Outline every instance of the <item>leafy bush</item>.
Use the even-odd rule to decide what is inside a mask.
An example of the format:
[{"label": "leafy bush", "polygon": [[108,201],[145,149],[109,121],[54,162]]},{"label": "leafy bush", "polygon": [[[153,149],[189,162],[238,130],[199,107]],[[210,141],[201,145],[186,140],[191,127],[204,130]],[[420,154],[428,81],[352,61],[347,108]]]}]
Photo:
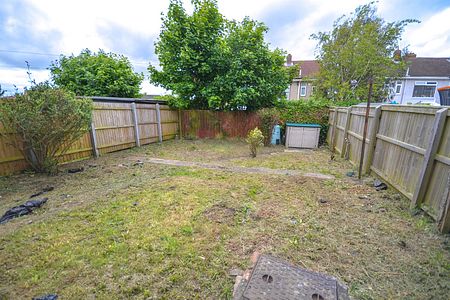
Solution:
[{"label": "leafy bush", "polygon": [[[4,128],[4,133],[11,141],[13,146],[20,150],[27,161],[36,172],[53,173],[57,171],[58,156],[66,153],[70,146],[84,134],[89,128],[92,116],[92,101],[88,99],[76,99],[74,93],[50,86],[47,82],[32,86],[22,94],[17,94],[13,97],[3,100],[0,104],[0,122]],[[10,135],[14,132],[18,134]]]},{"label": "leafy bush", "polygon": [[304,123],[317,124],[321,125],[321,129],[320,133],[319,144],[323,144],[325,142],[328,129],[329,111],[329,107],[336,105],[328,100],[320,99],[312,99],[305,101],[295,101],[285,102],[281,108],[279,109],[280,113],[280,119],[283,125],[288,122],[297,123]]},{"label": "leafy bush", "polygon": [[260,119],[260,121],[261,131],[264,136],[264,145],[266,146],[270,144],[271,140],[272,131],[274,126],[280,123],[280,113],[279,109],[275,108],[265,108],[263,109],[262,109],[257,112]]},{"label": "leafy bush", "polygon": [[264,145],[264,137],[261,131],[257,127],[252,130],[249,133],[247,137],[246,141],[249,145],[250,151],[252,157],[256,157],[257,153],[257,148]]},{"label": "leafy bush", "polygon": [[144,77],[143,73],[135,73],[131,64],[127,57],[112,53],[107,53],[100,49],[98,53],[93,53],[89,49],[85,49],[77,56],[72,55],[68,56],[61,55],[59,59],[51,64],[50,69],[52,79],[58,86],[74,92],[77,96],[100,96],[123,97],[138,97],[141,83]]}]

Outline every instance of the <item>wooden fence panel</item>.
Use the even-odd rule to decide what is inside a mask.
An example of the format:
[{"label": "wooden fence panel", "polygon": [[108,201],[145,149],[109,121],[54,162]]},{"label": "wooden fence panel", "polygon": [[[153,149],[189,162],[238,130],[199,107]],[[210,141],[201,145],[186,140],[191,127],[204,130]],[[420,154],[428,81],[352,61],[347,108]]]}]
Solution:
[{"label": "wooden fence panel", "polygon": [[157,142],[158,140],[157,120],[156,113],[156,104],[141,104],[136,104],[137,110],[138,122],[140,137],[141,145]]},{"label": "wooden fence panel", "polygon": [[[440,230],[446,232],[450,230],[449,196],[450,170],[450,113],[441,107],[382,105],[380,109],[371,108],[369,115],[368,137],[366,141],[370,147],[366,147],[363,170],[371,170],[411,200],[413,206],[419,206],[438,222]],[[358,166],[361,152],[365,108],[361,106],[353,106],[350,115],[347,136],[350,143],[348,157],[351,162]],[[345,138],[345,128],[342,128],[343,108],[330,109],[330,128],[327,141],[332,145],[333,131],[337,130],[335,140],[340,140],[340,132],[343,132]],[[337,128],[335,129],[333,119],[336,109],[338,110]],[[344,144],[337,142],[336,147],[338,151],[342,149]],[[434,139],[437,149],[434,153],[431,146]],[[443,110],[446,118],[437,117]],[[438,122],[442,127],[442,131],[437,130]],[[375,147],[373,154],[367,155],[372,151],[371,147]],[[374,117],[376,112],[378,118]]]},{"label": "wooden fence panel", "polygon": [[[450,113],[448,113],[444,129],[434,162],[433,163],[433,167],[426,192],[421,206],[434,218],[438,220],[442,202],[447,200],[444,198],[448,195],[444,194],[449,183],[448,179],[450,175]],[[450,224],[450,219],[446,221]]]},{"label": "wooden fence panel", "polygon": [[246,137],[249,131],[254,128],[260,126],[260,121],[258,115],[253,112],[236,111],[234,112],[220,112],[204,110],[187,110],[181,112],[182,126],[182,131],[183,137],[192,138],[213,138],[225,136],[226,137]]},{"label": "wooden fence panel", "polygon": [[170,110],[168,106],[165,106],[161,105],[160,108],[161,121],[162,135],[162,139],[165,140],[172,139],[179,134],[179,128],[178,111],[172,110]]},{"label": "wooden fence panel", "polygon": [[[136,117],[138,126],[138,130],[135,129],[135,125],[134,114],[132,108],[135,99],[122,99],[116,100],[111,98],[109,99],[103,99],[98,102],[94,102],[93,117],[93,123],[96,145],[100,154],[131,148],[136,146],[136,131],[139,135],[140,145],[158,142],[158,136],[156,112],[156,104],[143,101],[136,102]],[[6,175],[26,169],[28,165],[19,150],[11,146],[9,141],[0,136],[0,175]],[[88,158],[93,156],[93,139],[90,133],[86,133],[77,141],[73,143],[65,155],[59,157],[59,162],[68,162]],[[163,133],[163,140],[173,139],[178,133],[178,111],[170,110],[167,105],[160,105],[161,113],[161,126]],[[3,130],[0,126],[0,131]]]},{"label": "wooden fence panel", "polygon": [[135,138],[134,126],[131,103],[108,103],[102,102],[100,103],[95,103],[93,114],[93,124],[94,122],[98,143],[97,148],[99,149],[100,155],[133,147],[136,145]]}]

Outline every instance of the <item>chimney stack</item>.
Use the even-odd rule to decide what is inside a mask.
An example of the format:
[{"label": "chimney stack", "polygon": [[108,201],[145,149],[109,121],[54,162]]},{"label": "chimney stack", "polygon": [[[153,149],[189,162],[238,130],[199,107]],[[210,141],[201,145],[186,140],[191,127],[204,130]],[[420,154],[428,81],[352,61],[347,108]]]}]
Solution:
[{"label": "chimney stack", "polygon": [[293,65],[292,60],[292,55],[290,54],[288,54],[286,58],[286,66],[291,66]]},{"label": "chimney stack", "polygon": [[401,50],[398,49],[394,51],[393,57],[394,61],[401,61]]}]

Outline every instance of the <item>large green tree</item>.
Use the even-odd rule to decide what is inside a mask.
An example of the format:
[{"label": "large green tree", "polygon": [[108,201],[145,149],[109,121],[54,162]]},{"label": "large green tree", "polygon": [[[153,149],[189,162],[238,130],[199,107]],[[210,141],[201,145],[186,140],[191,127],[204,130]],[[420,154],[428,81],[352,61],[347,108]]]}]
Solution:
[{"label": "large green tree", "polygon": [[263,24],[246,18],[241,22],[231,21],[226,20],[219,12],[216,1],[212,0],[193,0],[194,10],[190,16],[184,9],[181,0],[171,0],[167,14],[163,18],[163,23],[159,39],[155,45],[155,51],[159,59],[160,68],[150,65],[149,69],[152,83],[172,91],[174,95],[170,99],[172,105],[183,108],[232,110],[240,106],[245,106],[250,110],[274,105],[282,96],[291,79],[290,74],[283,65],[284,61],[284,53],[278,49],[272,51],[264,40],[264,35],[267,31],[267,27]]},{"label": "large green tree", "polygon": [[73,92],[79,96],[100,96],[123,97],[138,97],[141,83],[143,79],[143,74],[135,73],[129,60],[125,56],[112,53],[107,53],[100,49],[98,53],[94,53],[86,49],[76,56],[72,55],[68,56],[61,55],[59,59],[52,63],[50,67],[51,77],[55,84],[68,90]]},{"label": "large green tree", "polygon": [[347,101],[351,99],[362,101],[366,99],[368,94],[368,82],[371,77],[373,81],[373,90],[374,100],[383,100],[387,95],[386,85],[387,81],[402,74],[406,65],[402,60],[394,59],[394,51],[398,49],[399,42],[404,29],[409,23],[418,21],[409,19],[395,22],[387,22],[377,15],[376,4],[372,3],[360,6],[349,17],[343,16],[335,21],[332,32],[320,32],[311,36],[318,41],[318,51],[317,56],[320,66],[320,72],[318,78],[318,90],[323,96],[340,101]]}]

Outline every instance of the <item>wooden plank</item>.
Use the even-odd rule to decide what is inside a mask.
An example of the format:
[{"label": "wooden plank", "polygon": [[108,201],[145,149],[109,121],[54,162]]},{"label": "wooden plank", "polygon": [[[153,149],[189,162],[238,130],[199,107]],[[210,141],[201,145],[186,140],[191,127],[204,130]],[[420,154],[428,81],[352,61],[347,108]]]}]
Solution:
[{"label": "wooden plank", "polygon": [[342,145],[341,149],[342,149],[341,153],[341,157],[344,157],[345,153],[346,145],[346,140],[348,140],[348,132],[350,124],[351,118],[352,107],[350,107],[347,109],[346,118],[346,123],[344,129],[344,133],[342,141]]},{"label": "wooden plank", "polygon": [[383,111],[389,111],[402,113],[406,113],[423,114],[435,115],[437,108],[425,107],[417,107],[394,105],[396,106],[383,105],[382,108]]},{"label": "wooden plank", "polygon": [[104,126],[95,128],[97,131],[101,130],[116,129],[125,128],[129,128],[134,127],[134,124],[127,124],[125,125],[108,126]]},{"label": "wooden plank", "polygon": [[114,144],[103,145],[98,147],[98,149],[103,149],[112,147],[125,145],[130,144],[134,144],[135,142],[135,140],[130,140],[132,141],[127,141]]},{"label": "wooden plank", "polygon": [[442,108],[436,112],[435,119],[432,130],[432,135],[429,144],[429,146],[426,151],[419,177],[413,197],[411,201],[411,208],[416,208],[422,201],[428,185],[429,179],[433,165],[435,156],[438,148],[439,144],[443,131],[446,119],[447,113],[448,108]]},{"label": "wooden plank", "polygon": [[[352,115],[364,116],[365,118],[365,112],[352,111],[351,114]],[[373,118],[374,116],[374,114],[369,114],[369,118]]]},{"label": "wooden plank", "polygon": [[425,155],[426,149],[421,148],[414,145],[410,144],[397,140],[391,138],[380,134],[376,134],[376,138],[377,138],[391,144],[397,145],[398,146],[409,150],[418,154]]},{"label": "wooden plank", "polygon": [[97,139],[96,129],[94,123],[93,119],[91,123],[90,135],[91,139],[92,147],[94,158],[98,158],[99,156],[99,151]]},{"label": "wooden plank", "polygon": [[94,106],[93,110],[95,111],[96,110],[120,110],[129,111],[133,110],[131,108],[121,107],[117,107],[101,106]]},{"label": "wooden plank", "polygon": [[370,167],[373,161],[373,157],[376,145],[376,136],[379,129],[380,120],[381,116],[381,106],[375,107],[374,118],[372,125],[371,131],[368,136],[369,136],[369,144],[367,150],[367,159],[366,164],[365,173],[370,172]]},{"label": "wooden plank", "polygon": [[136,108],[136,103],[133,102],[131,105],[132,109],[132,117],[134,124],[134,129],[136,145],[138,147],[142,146],[140,144],[140,138],[138,120]]},{"label": "wooden plank", "polygon": [[444,192],[442,199],[439,206],[439,211],[438,211],[436,220],[438,225],[438,228],[440,232],[446,233],[450,231],[450,173],[449,173],[447,181],[447,185]]},{"label": "wooden plank", "polygon": [[449,166],[450,166],[450,158],[446,156],[438,154],[435,155],[435,160],[439,161],[440,162]]},{"label": "wooden plank", "polygon": [[179,108],[178,113],[178,123],[179,139],[182,139],[183,138],[182,131],[182,118],[181,111]]},{"label": "wooden plank", "polygon": [[159,140],[160,144],[163,140],[163,136],[161,122],[161,118],[160,105],[158,104],[156,104],[156,109],[157,125]]},{"label": "wooden plank", "polygon": [[[350,135],[361,141],[363,140],[363,136],[360,135],[354,132],[349,130],[347,133],[349,134],[347,135]],[[366,143],[369,143],[370,141],[367,137],[366,139]]]}]

